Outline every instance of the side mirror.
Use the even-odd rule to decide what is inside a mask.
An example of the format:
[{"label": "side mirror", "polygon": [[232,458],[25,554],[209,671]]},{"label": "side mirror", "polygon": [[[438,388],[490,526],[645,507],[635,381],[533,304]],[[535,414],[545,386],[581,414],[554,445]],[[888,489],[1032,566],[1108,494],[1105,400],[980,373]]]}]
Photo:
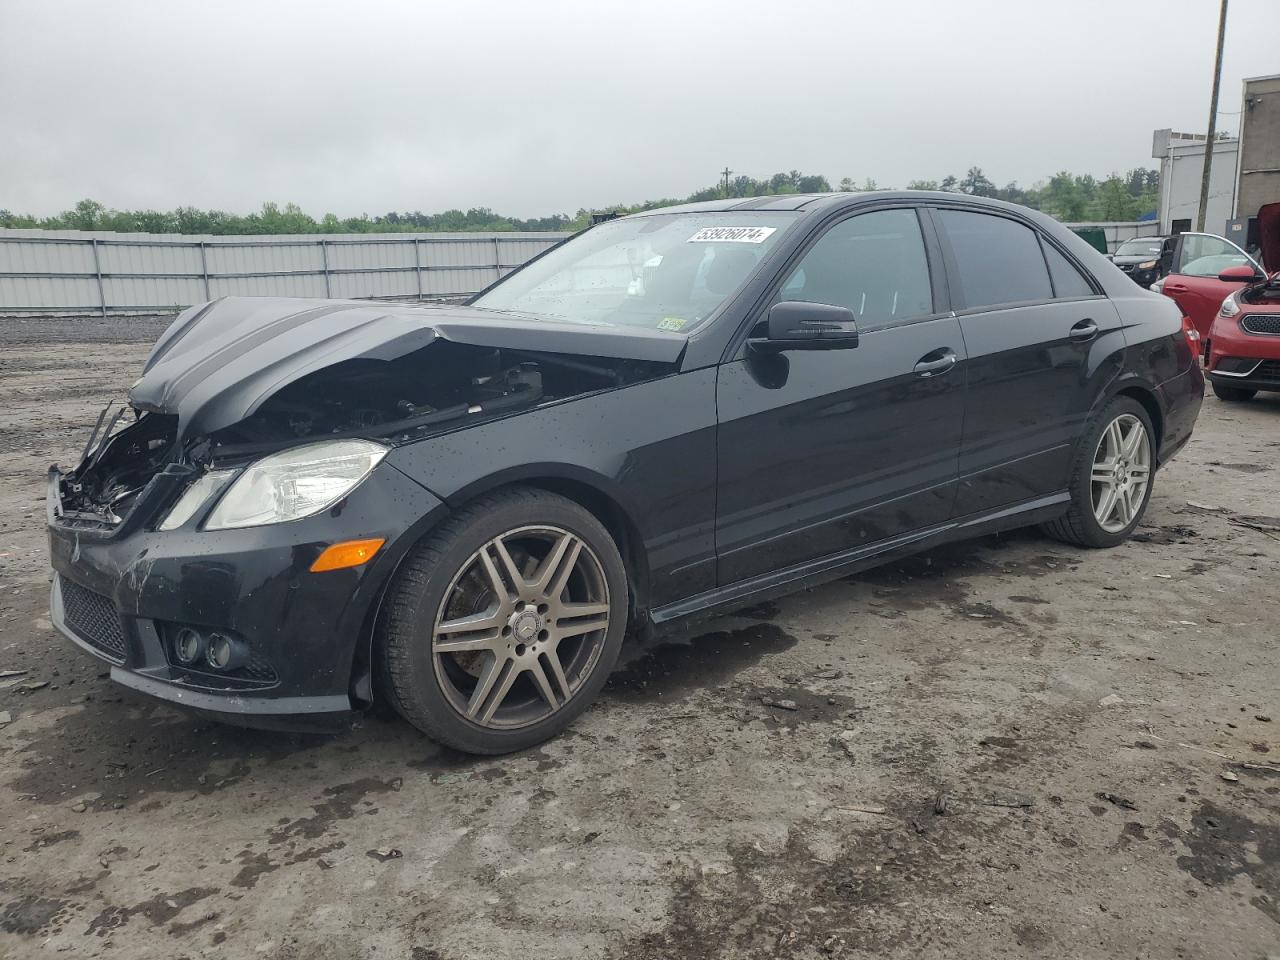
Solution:
[{"label": "side mirror", "polygon": [[839,349],[856,347],[860,339],[852,310],[841,306],[803,301],[783,301],[773,305],[769,311],[767,322],[767,337],[750,339],[749,344],[757,349],[777,351],[786,350]]},{"label": "side mirror", "polygon": [[1218,274],[1218,280],[1225,282],[1250,282],[1259,278],[1253,267],[1246,264],[1241,264],[1234,266],[1228,267]]}]

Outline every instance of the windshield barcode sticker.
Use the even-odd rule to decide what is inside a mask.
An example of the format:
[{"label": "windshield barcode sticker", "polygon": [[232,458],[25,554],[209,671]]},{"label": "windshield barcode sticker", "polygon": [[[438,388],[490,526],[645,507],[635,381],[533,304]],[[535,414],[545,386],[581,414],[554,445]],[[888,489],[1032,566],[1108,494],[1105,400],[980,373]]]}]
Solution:
[{"label": "windshield barcode sticker", "polygon": [[778,228],[772,227],[705,227],[696,232],[687,242],[719,242],[762,243]]}]

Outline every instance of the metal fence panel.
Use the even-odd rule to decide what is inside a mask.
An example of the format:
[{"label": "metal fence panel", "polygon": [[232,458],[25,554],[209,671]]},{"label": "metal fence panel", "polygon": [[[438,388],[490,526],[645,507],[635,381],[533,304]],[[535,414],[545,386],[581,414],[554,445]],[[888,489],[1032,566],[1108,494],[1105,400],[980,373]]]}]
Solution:
[{"label": "metal fence panel", "polygon": [[162,313],[225,295],[411,299],[456,298],[473,294],[564,238],[562,233],[320,235],[241,237],[181,236],[66,231],[0,230],[0,315]]}]

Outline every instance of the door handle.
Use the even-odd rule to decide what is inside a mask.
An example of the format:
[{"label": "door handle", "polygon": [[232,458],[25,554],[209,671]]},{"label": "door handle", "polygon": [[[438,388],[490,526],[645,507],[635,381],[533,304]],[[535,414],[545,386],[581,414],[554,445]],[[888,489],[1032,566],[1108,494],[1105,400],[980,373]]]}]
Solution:
[{"label": "door handle", "polygon": [[1166,282],[1166,283],[1162,289],[1169,292],[1180,293],[1185,292],[1188,288],[1181,284],[1171,284]]},{"label": "door handle", "polygon": [[943,374],[952,368],[957,363],[958,358],[955,352],[948,348],[944,348],[931,352],[916,363],[913,369],[920,377],[930,377]]},{"label": "door handle", "polygon": [[1086,342],[1092,340],[1097,336],[1099,329],[1096,323],[1091,319],[1087,318],[1076,323],[1071,329],[1069,333],[1069,339],[1075,342]]}]

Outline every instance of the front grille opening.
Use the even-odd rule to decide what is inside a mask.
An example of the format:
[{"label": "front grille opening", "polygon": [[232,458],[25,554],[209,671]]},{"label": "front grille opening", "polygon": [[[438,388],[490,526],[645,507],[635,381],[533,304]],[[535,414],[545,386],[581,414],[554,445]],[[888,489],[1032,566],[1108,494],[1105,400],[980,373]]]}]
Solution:
[{"label": "front grille opening", "polygon": [[1262,315],[1248,315],[1241,319],[1241,327],[1247,332],[1258,335],[1280,336],[1280,314],[1266,314]]},{"label": "front grille opening", "polygon": [[1255,371],[1251,374],[1251,378],[1271,380],[1280,380],[1280,360],[1264,360]]},{"label": "front grille opening", "polygon": [[126,643],[121,621],[113,603],[109,598],[92,591],[60,575],[59,584],[65,623],[80,638],[108,659],[117,664],[123,664],[125,659]]}]

